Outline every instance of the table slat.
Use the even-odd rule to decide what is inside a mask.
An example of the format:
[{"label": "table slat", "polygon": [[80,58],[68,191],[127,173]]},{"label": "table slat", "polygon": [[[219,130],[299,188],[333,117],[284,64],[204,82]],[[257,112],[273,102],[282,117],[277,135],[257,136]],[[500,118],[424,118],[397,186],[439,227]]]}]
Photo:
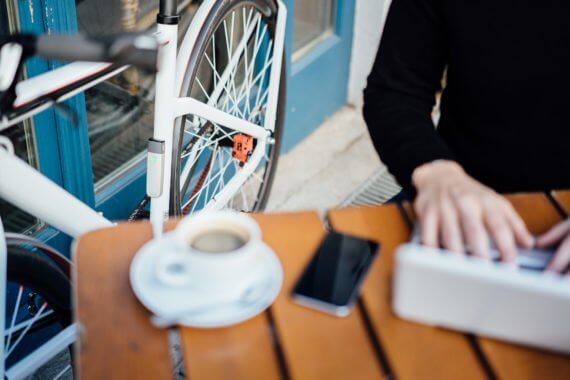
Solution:
[{"label": "table slat", "polygon": [[271,334],[266,314],[262,314],[237,326],[220,329],[201,329],[181,328],[181,342],[187,378],[198,379],[279,379],[281,375],[275,351],[272,344]]},{"label": "table slat", "polygon": [[86,380],[91,379],[166,379],[172,377],[171,360],[169,351],[167,331],[154,328],[149,321],[149,314],[132,293],[128,273],[131,260],[137,251],[151,236],[150,225],[141,223],[132,223],[89,233],[78,240],[75,251],[76,316],[80,329],[78,364],[79,378]]},{"label": "table slat", "polygon": [[370,239],[379,240],[383,246],[380,256],[374,264],[363,287],[363,302],[374,329],[396,378],[401,379],[485,379],[485,374],[468,341],[462,334],[437,328],[409,322],[396,317],[391,308],[391,280],[393,269],[395,247],[408,240],[410,231],[396,205],[378,207],[335,210],[329,212],[329,217],[332,227],[336,230]]},{"label": "table slat", "polygon": [[375,353],[358,307],[348,317],[342,318],[335,317],[300,306],[292,302],[290,294],[293,287],[312,257],[325,233],[317,213],[285,214],[277,216],[267,215],[255,215],[263,231],[264,240],[273,248],[280,258],[285,272],[284,287],[271,309],[275,324],[276,332],[282,347],[289,375],[293,379],[378,379],[384,377],[382,369]]},{"label": "table slat", "polygon": [[[501,379],[568,379],[570,372],[570,357],[530,348],[506,343],[486,338],[478,338],[482,350],[488,359],[497,376]],[[526,223],[530,231],[535,234],[543,233],[556,223],[562,219],[547,197],[542,194],[519,194],[507,197]]]},{"label": "table slat", "polygon": [[568,215],[570,215],[570,191],[566,190],[567,191],[553,191],[552,194],[553,197],[566,213]]}]

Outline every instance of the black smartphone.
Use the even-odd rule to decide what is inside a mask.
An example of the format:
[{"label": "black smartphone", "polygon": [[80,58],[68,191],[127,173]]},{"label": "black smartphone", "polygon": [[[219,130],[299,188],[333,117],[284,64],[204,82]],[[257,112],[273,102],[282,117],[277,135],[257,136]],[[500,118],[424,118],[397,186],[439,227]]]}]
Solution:
[{"label": "black smartphone", "polygon": [[337,316],[344,316],[348,315],[358,296],[360,287],[374,259],[379,253],[380,243],[330,231],[321,243],[310,263],[294,288],[292,296],[295,302]]}]

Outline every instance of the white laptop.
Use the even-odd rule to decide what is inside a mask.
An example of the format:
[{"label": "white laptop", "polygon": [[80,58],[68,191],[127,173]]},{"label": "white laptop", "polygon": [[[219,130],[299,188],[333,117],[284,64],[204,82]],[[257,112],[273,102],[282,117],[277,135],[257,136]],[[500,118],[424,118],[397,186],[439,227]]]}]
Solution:
[{"label": "white laptop", "polygon": [[[393,289],[393,307],[396,314],[402,318],[426,324],[439,326],[564,353],[570,353],[570,280],[562,276],[542,272],[552,256],[552,251],[519,251],[519,270],[497,262],[489,263],[474,257],[457,255],[444,250],[428,248],[419,244],[417,238],[399,248],[397,252]],[[494,250],[494,256],[498,258],[498,253]]]}]

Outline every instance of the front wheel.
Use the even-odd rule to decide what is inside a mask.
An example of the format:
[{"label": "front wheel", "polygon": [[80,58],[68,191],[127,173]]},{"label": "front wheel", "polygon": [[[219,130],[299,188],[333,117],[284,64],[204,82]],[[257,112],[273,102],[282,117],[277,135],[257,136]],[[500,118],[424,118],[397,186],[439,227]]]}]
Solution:
[{"label": "front wheel", "polygon": [[[210,3],[210,9],[204,20],[194,20],[201,24],[189,57],[181,87],[180,96],[188,96],[242,119],[271,131],[263,142],[225,125],[220,125],[194,115],[186,115],[178,120],[175,128],[171,174],[170,215],[176,215],[191,213],[207,207],[216,208],[229,208],[250,212],[262,210],[266,205],[275,173],[282,136],[285,96],[285,61],[280,57],[282,63],[279,82],[270,80],[273,67],[277,14],[277,7],[273,0],[225,0]],[[273,93],[278,93],[277,112],[274,126],[265,122],[269,96]],[[255,169],[247,176],[241,169],[249,163],[253,156],[257,160],[251,162]],[[232,195],[223,202],[216,197],[223,192]],[[261,154],[252,154],[258,146],[264,148]]]},{"label": "front wheel", "polygon": [[[5,367],[8,373],[12,372],[17,363],[31,353],[42,348],[42,344],[55,336],[71,324],[71,281],[58,266],[38,252],[34,252],[18,247],[13,246],[8,249],[6,296],[6,310],[4,332],[4,355]],[[73,373],[70,346],[63,344],[58,347],[62,350],[47,372],[61,376],[65,375],[69,378]],[[24,373],[30,368],[23,368]]]}]

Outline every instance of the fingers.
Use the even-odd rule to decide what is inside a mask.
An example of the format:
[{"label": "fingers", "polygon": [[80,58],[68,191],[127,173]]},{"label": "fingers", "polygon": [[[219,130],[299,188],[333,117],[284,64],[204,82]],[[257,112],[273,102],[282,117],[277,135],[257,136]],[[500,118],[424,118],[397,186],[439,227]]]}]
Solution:
[{"label": "fingers", "polygon": [[491,212],[490,210],[485,213],[485,221],[489,231],[496,245],[502,259],[505,263],[515,264],[516,262],[517,251],[515,241],[514,233],[505,215],[497,212]]},{"label": "fingers", "polygon": [[490,256],[490,249],[489,238],[494,240],[503,262],[516,263],[517,249],[517,244],[527,248],[534,246],[534,239],[520,217],[506,200],[491,191],[483,191],[476,189],[453,191],[426,191],[418,196],[415,207],[420,223],[421,240],[423,244],[435,248],[442,247],[455,253],[464,253],[466,245],[473,255],[488,260]]},{"label": "fingers", "polygon": [[570,220],[566,221],[558,224],[544,234],[537,238],[536,246],[540,248],[546,248],[555,245],[561,241],[565,237],[570,233]]},{"label": "fingers", "polygon": [[529,232],[527,227],[525,223],[512,206],[508,201],[504,201],[504,208],[505,216],[514,234],[515,241],[523,247],[528,249],[532,248],[535,244],[535,239],[533,235]]},{"label": "fingers", "polygon": [[462,236],[458,215],[452,202],[446,198],[442,198],[427,205],[422,209],[418,208],[417,212],[420,220],[420,231],[422,244],[432,247],[437,248],[441,246],[453,252],[460,253],[464,252]]},{"label": "fingers", "polygon": [[439,222],[437,206],[435,205],[428,205],[423,212],[419,210],[418,214],[420,219],[420,231],[421,241],[424,245],[435,248],[439,247],[438,235],[439,227]]},{"label": "fingers", "polygon": [[455,199],[455,204],[459,212],[459,216],[463,230],[464,240],[473,255],[481,258],[488,259],[489,257],[489,239],[483,222],[481,208],[477,200],[470,197],[459,197]]},{"label": "fingers", "polygon": [[464,249],[462,235],[458,213],[452,202],[447,198],[440,199],[441,237],[443,247],[455,253],[464,254]]},{"label": "fingers", "polygon": [[562,243],[559,247],[554,257],[547,267],[546,271],[559,273],[563,273],[568,267],[570,263],[570,237],[567,237]]}]

